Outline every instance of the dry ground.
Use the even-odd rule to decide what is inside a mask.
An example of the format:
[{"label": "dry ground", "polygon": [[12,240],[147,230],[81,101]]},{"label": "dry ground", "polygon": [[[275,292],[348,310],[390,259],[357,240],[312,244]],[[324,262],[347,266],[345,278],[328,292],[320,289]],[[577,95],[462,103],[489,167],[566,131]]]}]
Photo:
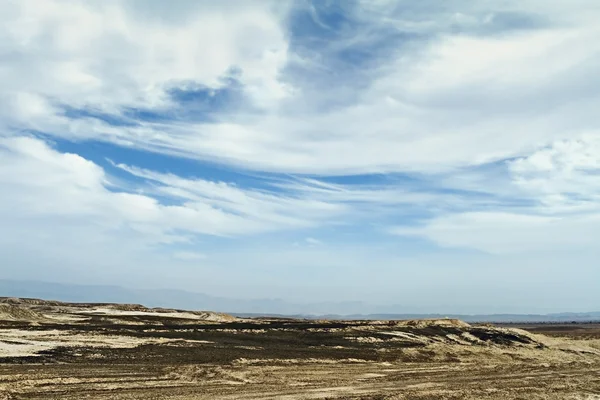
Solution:
[{"label": "dry ground", "polygon": [[454,320],[420,321],[315,321],[275,319],[236,319],[222,314],[149,309],[135,305],[81,305],[4,298],[0,303],[0,399],[338,399],[600,399],[600,325],[583,324],[511,326],[470,325]]}]

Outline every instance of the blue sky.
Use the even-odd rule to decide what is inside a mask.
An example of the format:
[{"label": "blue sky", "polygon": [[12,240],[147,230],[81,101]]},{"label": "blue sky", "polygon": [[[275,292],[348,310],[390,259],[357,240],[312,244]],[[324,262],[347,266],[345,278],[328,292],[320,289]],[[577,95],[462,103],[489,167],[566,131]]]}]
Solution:
[{"label": "blue sky", "polygon": [[292,301],[357,300],[377,304],[399,304],[399,312],[537,312],[594,310],[600,308],[598,241],[600,234],[600,50],[599,7],[594,0],[474,2],[470,1],[184,1],[112,1],[94,2],[33,0],[0,5],[0,248],[2,277],[77,283],[97,283],[149,288],[176,288],[238,298],[277,297]]}]

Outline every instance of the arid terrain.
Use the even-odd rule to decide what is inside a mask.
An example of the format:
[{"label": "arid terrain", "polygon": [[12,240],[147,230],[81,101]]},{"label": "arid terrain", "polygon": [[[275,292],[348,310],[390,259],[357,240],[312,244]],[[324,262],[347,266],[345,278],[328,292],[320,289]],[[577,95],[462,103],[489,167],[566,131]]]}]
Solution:
[{"label": "arid terrain", "polygon": [[4,298],[0,300],[0,399],[384,399],[600,399],[600,324],[549,324],[502,326],[468,324],[454,319],[399,321],[328,321],[266,318],[242,319],[223,314],[146,308],[140,305],[76,304],[37,300]]}]

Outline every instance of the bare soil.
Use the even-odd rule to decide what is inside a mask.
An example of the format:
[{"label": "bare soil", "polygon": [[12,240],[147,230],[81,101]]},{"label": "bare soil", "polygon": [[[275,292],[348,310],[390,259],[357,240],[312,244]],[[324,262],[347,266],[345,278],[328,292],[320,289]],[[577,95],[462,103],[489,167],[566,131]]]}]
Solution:
[{"label": "bare soil", "polygon": [[600,324],[544,324],[511,326],[471,325],[455,320],[375,321],[322,321],[272,318],[240,319],[218,313],[151,309],[139,305],[77,304],[21,299],[1,299],[0,304],[0,399],[366,399],[600,399]]}]

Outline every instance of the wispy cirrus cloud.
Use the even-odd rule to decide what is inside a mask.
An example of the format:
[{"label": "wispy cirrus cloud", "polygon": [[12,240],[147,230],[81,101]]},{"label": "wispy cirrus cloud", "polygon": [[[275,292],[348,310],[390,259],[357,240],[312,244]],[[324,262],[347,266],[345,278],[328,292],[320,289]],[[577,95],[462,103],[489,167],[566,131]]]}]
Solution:
[{"label": "wispy cirrus cloud", "polygon": [[[102,167],[75,154],[57,152],[41,140],[29,137],[4,138],[0,142],[0,181],[7,192],[2,201],[2,210],[12,212],[16,209],[30,216],[74,216],[116,229],[124,225],[143,234],[156,235],[157,240],[175,233],[217,235],[244,235],[284,229],[303,228],[319,225],[348,211],[342,204],[297,197],[285,193],[275,194],[238,188],[230,184],[197,179],[186,179],[176,176],[123,166],[118,166],[135,176],[148,180],[152,185],[136,192],[131,184],[124,188],[111,183],[111,178]],[[161,203],[160,198],[168,200]]]}]

